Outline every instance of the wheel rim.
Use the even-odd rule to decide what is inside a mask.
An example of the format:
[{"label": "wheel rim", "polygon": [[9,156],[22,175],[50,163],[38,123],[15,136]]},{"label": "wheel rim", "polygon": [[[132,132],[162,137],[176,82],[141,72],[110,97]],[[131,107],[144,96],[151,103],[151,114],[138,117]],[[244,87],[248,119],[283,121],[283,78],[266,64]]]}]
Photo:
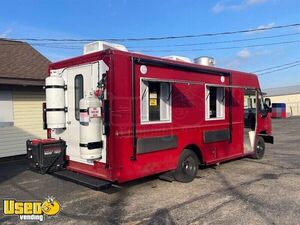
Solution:
[{"label": "wheel rim", "polygon": [[261,156],[259,155],[263,154],[264,148],[261,141],[259,140],[257,144],[256,150],[258,155]]},{"label": "wheel rim", "polygon": [[191,156],[189,156],[185,158],[182,163],[182,169],[183,173],[187,175],[188,176],[194,176],[195,173],[197,169],[196,163],[193,157]]}]

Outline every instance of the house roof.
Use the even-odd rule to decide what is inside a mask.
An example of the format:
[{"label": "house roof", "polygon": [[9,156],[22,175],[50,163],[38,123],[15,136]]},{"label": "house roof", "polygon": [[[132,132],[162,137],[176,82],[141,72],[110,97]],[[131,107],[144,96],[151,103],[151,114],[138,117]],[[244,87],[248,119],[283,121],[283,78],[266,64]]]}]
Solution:
[{"label": "house roof", "polygon": [[28,43],[17,41],[13,41],[5,39],[0,39],[0,84],[26,85],[44,85],[44,80],[48,73],[48,66],[50,62],[46,57],[41,54],[30,45]]},{"label": "house roof", "polygon": [[287,95],[296,94],[300,94],[300,85],[293,85],[295,86],[290,86],[274,88],[271,88],[263,90],[263,91],[267,93],[267,96],[274,96]]}]

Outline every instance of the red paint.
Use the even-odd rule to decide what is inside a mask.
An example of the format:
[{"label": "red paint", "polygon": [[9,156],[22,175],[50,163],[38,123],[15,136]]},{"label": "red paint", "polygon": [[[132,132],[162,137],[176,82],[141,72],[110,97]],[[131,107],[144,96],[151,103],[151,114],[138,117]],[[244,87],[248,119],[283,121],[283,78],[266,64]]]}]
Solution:
[{"label": "red paint", "polygon": [[56,143],[58,141],[56,139],[52,138],[48,139],[34,139],[30,140],[32,141],[32,144],[36,145],[41,143],[42,144]]},{"label": "red paint", "polygon": [[[196,66],[197,65],[182,62],[178,62],[131,53],[111,50],[102,51],[51,64],[49,70],[69,67],[102,60],[109,66],[107,81],[108,98],[110,105],[110,133],[108,137],[107,156],[107,164],[97,163],[90,165],[69,161],[67,169],[112,181],[123,182],[174,169],[176,168],[180,153],[188,146],[192,145],[198,148],[204,164],[212,164],[244,156],[243,150],[244,102],[244,93],[241,87],[232,88],[233,103],[232,110],[232,142],[226,141],[204,144],[203,137],[204,131],[225,129],[229,127],[229,94],[226,94],[225,120],[205,121],[205,84],[194,84],[172,83],[172,123],[140,125],[140,77],[181,80],[223,85],[229,85],[229,79],[225,76],[225,82],[221,83],[220,76],[158,67],[147,65],[147,75],[141,75],[139,64],[135,66],[136,100],[136,128],[137,138],[177,135],[178,139],[178,148],[137,155],[135,162],[131,158],[133,153],[132,136],[131,81],[131,56],[152,59],[184,65]],[[260,89],[258,80],[256,75],[234,71],[218,69],[232,74],[232,85]],[[257,115],[257,134],[263,132],[271,135],[270,115],[264,118]],[[197,66],[206,69],[209,67]],[[228,87],[225,93],[229,93]]]}]

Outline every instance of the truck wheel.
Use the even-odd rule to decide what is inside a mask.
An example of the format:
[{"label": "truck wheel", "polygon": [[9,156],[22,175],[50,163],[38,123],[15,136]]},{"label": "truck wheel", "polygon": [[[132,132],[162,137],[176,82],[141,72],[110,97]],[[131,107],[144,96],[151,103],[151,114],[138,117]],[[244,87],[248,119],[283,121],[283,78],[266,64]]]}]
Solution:
[{"label": "truck wheel", "polygon": [[197,156],[193,151],[189,149],[185,149],[181,154],[179,158],[178,164],[176,169],[175,172],[174,176],[177,181],[185,183],[191,182],[196,176],[197,174],[199,163],[198,157]]},{"label": "truck wheel", "polygon": [[257,159],[262,159],[264,155],[265,149],[265,143],[263,138],[262,137],[258,137],[257,140],[256,145],[254,150],[254,154],[253,154],[252,158]]}]

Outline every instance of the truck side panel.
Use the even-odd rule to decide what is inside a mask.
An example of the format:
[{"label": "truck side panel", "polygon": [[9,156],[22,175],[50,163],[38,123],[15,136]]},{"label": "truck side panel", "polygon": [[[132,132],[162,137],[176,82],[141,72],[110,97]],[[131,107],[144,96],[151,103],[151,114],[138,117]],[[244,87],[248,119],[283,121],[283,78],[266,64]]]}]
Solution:
[{"label": "truck side panel", "polygon": [[[135,65],[135,82],[136,138],[139,140],[150,138],[155,138],[176,136],[178,141],[177,146],[169,149],[165,149],[141,154],[137,154],[136,160],[132,160],[133,153],[131,120],[133,114],[131,108],[131,62],[130,58],[122,55],[115,55],[114,65],[113,86],[111,98],[113,103],[112,118],[111,122],[114,129],[113,137],[115,157],[114,158],[119,171],[117,173],[118,180],[123,181],[145,176],[169,170],[176,168],[179,156],[183,149],[190,145],[197,146],[199,153],[202,158],[202,162],[208,164],[231,158],[243,156],[243,150],[242,138],[243,130],[243,100],[242,91],[237,88],[232,88],[232,112],[234,116],[232,119],[232,137],[227,140],[208,143],[204,143],[205,132],[210,131],[216,132],[230,129],[229,118],[230,102],[230,88],[226,88],[225,111],[225,118],[221,120],[205,120],[205,92],[206,84],[225,85],[229,85],[229,78],[225,76],[225,81],[221,82],[220,76],[216,75],[194,73],[151,66],[147,66],[147,74],[141,74],[140,65]],[[140,95],[140,86],[142,78],[162,80],[170,80],[172,84],[172,122],[141,124]],[[185,82],[182,83],[178,81],[193,81],[189,83]]]}]

